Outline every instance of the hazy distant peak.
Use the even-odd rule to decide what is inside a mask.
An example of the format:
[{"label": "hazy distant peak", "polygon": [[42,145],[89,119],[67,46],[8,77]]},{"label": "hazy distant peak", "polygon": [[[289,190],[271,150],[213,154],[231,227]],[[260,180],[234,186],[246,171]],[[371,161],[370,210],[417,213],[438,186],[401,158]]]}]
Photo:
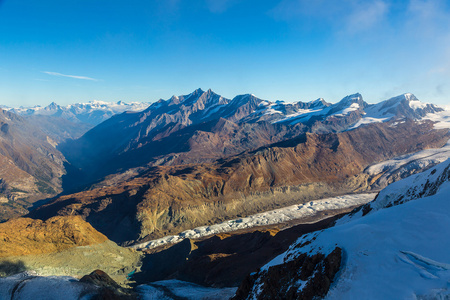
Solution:
[{"label": "hazy distant peak", "polygon": [[53,102],[46,107],[50,109],[56,109],[61,107],[55,102]]},{"label": "hazy distant peak", "polygon": [[330,104],[326,102],[323,98],[319,98],[315,100],[309,102],[310,108],[316,108],[329,106]]},{"label": "hazy distant peak", "polygon": [[385,101],[393,101],[391,102],[398,101],[419,101],[419,100],[414,94],[410,93],[405,93],[391,98]]}]

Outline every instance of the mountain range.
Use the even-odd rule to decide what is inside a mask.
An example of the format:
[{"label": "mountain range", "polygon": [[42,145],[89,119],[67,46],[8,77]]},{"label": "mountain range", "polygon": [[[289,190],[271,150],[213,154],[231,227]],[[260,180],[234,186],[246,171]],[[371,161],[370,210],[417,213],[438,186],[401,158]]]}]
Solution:
[{"label": "mountain range", "polygon": [[121,101],[115,103],[100,101],[91,101],[87,103],[78,103],[62,106],[54,102],[45,107],[40,106],[12,108],[4,106],[2,108],[16,114],[24,116],[47,116],[58,117],[77,123],[86,123],[95,126],[108,119],[113,115],[127,111],[138,111],[143,110],[149,106],[149,103],[141,102],[134,102],[128,103]]},{"label": "mountain range", "polygon": [[[348,95],[336,104],[329,104],[321,99],[307,103],[302,102],[291,104],[262,100],[250,94],[238,96],[230,100],[222,97],[209,90],[205,92],[199,89],[190,94],[159,101],[140,112],[127,112],[116,115],[92,129],[80,138],[62,143],[58,147],[68,160],[63,185],[66,192],[72,192],[34,210],[29,216],[44,219],[56,215],[79,214],[110,239],[120,243],[132,243],[177,233],[190,228],[312,199],[369,190],[380,173],[368,175],[363,172],[370,165],[399,156],[430,148],[441,148],[449,139],[449,129],[435,129],[427,116],[443,113],[443,109],[431,104],[422,104],[411,94],[406,94],[372,105],[365,103],[360,94]],[[408,172],[421,171],[420,167]]]},{"label": "mountain range", "polygon": [[[335,210],[332,203],[317,211],[312,202],[321,199],[339,199],[351,194],[380,192],[376,199],[339,220],[337,224],[356,224],[380,214],[388,208],[438,193],[448,178],[441,164],[450,154],[450,112],[438,106],[421,102],[412,94],[406,93],[375,104],[366,103],[360,94],[352,94],[333,104],[322,99],[292,103],[263,100],[249,93],[229,99],[212,92],[198,89],[187,95],[176,96],[150,104],[95,102],[62,106],[53,103],[47,107],[4,109],[0,111],[1,216],[5,223],[0,224],[0,243],[7,259],[13,253],[28,254],[27,262],[38,267],[42,254],[49,257],[82,256],[83,249],[96,252],[95,260],[104,262],[102,255],[109,251],[130,265],[117,262],[107,268],[114,278],[126,284],[173,278],[222,287],[235,286],[250,272],[256,272],[243,282],[236,295],[237,299],[260,298],[275,292],[261,283],[270,281],[287,297],[294,295],[324,296],[342,268],[341,262],[348,244],[322,246],[314,240],[318,233],[307,234],[304,239],[310,250],[297,250],[307,245],[295,244],[288,250],[285,246],[295,241],[296,236],[332,225],[336,215],[352,211],[356,202],[348,201]],[[282,231],[273,227],[248,228],[244,235],[229,240],[227,235],[200,241],[186,240],[163,253],[169,244],[153,250],[142,247],[161,237],[169,241],[199,227],[205,232],[214,225],[241,222],[251,215],[291,205],[306,206],[315,212],[307,218],[315,224],[308,229],[292,226],[300,223],[286,222]],[[281,274],[293,268],[300,271],[296,282],[286,282]],[[259,254],[235,274],[228,266],[250,259],[249,252]],[[423,255],[412,249],[398,256],[405,260]],[[329,228],[339,236],[339,228],[345,228],[358,234],[358,225]],[[256,270],[284,251],[284,261],[275,260],[260,271]],[[174,264],[155,264],[156,261],[173,256]],[[73,273],[86,272],[86,266],[79,267],[73,262]],[[250,247],[241,251],[233,247],[233,242]],[[325,294],[311,294],[310,287]],[[160,276],[151,273],[152,268],[160,270]],[[407,184],[394,183],[406,177]],[[197,276],[200,269],[208,276]],[[301,269],[301,265],[309,265],[308,270]],[[16,233],[14,228],[26,228]]]},{"label": "mountain range", "polygon": [[280,101],[272,102],[260,99],[250,94],[237,96],[231,100],[222,97],[209,90],[205,92],[198,89],[191,94],[158,101],[142,112],[126,113],[117,115],[89,131],[79,139],[65,143],[59,147],[73,167],[80,170],[89,169],[89,174],[84,174],[83,178],[94,180],[119,170],[146,165],[176,165],[190,163],[211,162],[217,159],[238,154],[244,151],[295,138],[307,132],[320,134],[350,130],[367,124],[407,119],[420,120],[427,115],[439,112],[443,109],[431,104],[422,104],[411,94],[405,94],[371,106],[364,102],[360,94],[349,95],[336,104],[330,104],[321,99],[310,102],[285,103]]}]

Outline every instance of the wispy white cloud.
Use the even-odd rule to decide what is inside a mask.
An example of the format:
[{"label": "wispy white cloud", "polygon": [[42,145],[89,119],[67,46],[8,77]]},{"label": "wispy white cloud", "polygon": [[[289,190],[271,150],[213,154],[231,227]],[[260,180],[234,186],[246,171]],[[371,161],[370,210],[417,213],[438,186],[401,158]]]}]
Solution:
[{"label": "wispy white cloud", "polygon": [[318,0],[314,1],[308,0],[283,0],[268,13],[275,19],[290,22],[310,22],[313,27],[320,23],[330,25],[330,29],[341,34],[343,32],[352,34],[362,32],[379,26],[389,12],[389,0],[377,0],[373,1],[353,0],[343,0],[339,1],[331,0]]},{"label": "wispy white cloud", "polygon": [[438,0],[411,0],[406,11],[406,15],[408,22],[406,22],[407,28],[413,34],[417,36],[436,38],[436,35],[448,35],[448,27],[450,24],[450,13],[448,4],[446,1]]},{"label": "wispy white cloud", "polygon": [[374,27],[381,23],[385,18],[389,7],[387,3],[380,0],[373,1],[358,3],[354,4],[353,9],[350,15],[348,15],[347,22],[347,30],[352,33],[364,31]]},{"label": "wispy white cloud", "polygon": [[94,81],[98,81],[98,79],[93,78],[85,76],[71,75],[64,74],[56,72],[45,71],[41,72],[49,75],[61,77],[65,77],[77,79],[86,80]]}]

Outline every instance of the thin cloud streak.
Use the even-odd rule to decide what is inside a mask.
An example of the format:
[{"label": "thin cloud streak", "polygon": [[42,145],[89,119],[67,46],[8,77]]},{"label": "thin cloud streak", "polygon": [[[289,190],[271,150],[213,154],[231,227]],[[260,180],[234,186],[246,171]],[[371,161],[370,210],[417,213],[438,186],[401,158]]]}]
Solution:
[{"label": "thin cloud streak", "polygon": [[93,78],[84,76],[70,75],[68,75],[56,72],[43,71],[42,73],[48,74],[49,75],[61,77],[65,77],[77,79],[86,80],[94,81],[98,81],[98,79]]}]

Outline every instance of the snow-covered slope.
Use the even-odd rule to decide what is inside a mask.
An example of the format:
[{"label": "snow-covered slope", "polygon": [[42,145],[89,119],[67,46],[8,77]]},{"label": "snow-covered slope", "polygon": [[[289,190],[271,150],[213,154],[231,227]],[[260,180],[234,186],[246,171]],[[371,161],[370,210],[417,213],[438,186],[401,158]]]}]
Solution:
[{"label": "snow-covered slope", "polygon": [[220,288],[204,287],[196,284],[175,280],[168,280],[149,283],[148,285],[141,285],[137,287],[135,296],[116,294],[106,291],[104,287],[69,276],[41,276],[31,270],[8,277],[0,278],[0,300],[13,299],[29,300],[34,299],[58,300],[65,299],[69,300],[74,299],[82,300],[97,299],[132,299],[155,300],[187,299],[192,300],[214,300],[229,299],[236,292],[236,287]]},{"label": "snow-covered slope", "polygon": [[141,111],[147,108],[151,104],[149,103],[134,102],[128,103],[120,101],[115,103],[111,102],[97,101],[91,101],[87,103],[78,103],[65,106],[61,106],[53,102],[49,105],[45,107],[37,106],[31,107],[9,108],[4,108],[14,113],[25,116],[39,115],[61,117],[65,119],[96,125],[104,121],[113,115],[127,111]]},{"label": "snow-covered slope", "polygon": [[350,129],[356,128],[362,125],[379,122],[385,122],[397,117],[403,118],[406,117],[418,120],[424,119],[428,119],[427,114],[433,115],[439,112],[443,111],[443,109],[435,105],[420,102],[412,93],[405,93],[405,94],[397,96],[373,105],[370,105],[365,109],[362,118]]},{"label": "snow-covered slope", "polygon": [[99,292],[100,288],[95,286],[79,282],[78,280],[72,277],[64,276],[50,276],[46,277],[38,276],[33,272],[25,272],[4,278],[0,278],[0,299],[22,299],[26,300],[31,299],[45,299],[50,300],[73,299],[77,299],[86,300],[94,298]]},{"label": "snow-covered slope", "polygon": [[[379,194],[377,198],[362,210],[341,220],[335,226],[325,230],[305,235],[292,245],[288,251],[273,260],[252,277],[253,287],[245,289],[251,292],[240,298],[249,299],[266,299],[269,287],[265,285],[272,268],[288,265],[305,256],[314,257],[321,254],[327,257],[332,253],[336,253],[336,247],[342,249],[342,257],[339,272],[335,275],[325,299],[448,299],[450,295],[450,237],[450,159],[429,170],[391,185]],[[295,281],[281,282],[281,286],[298,294],[308,290],[308,285],[317,284],[314,280],[315,272],[310,277]],[[308,266],[304,264],[293,270],[293,278],[297,276]]]}]

